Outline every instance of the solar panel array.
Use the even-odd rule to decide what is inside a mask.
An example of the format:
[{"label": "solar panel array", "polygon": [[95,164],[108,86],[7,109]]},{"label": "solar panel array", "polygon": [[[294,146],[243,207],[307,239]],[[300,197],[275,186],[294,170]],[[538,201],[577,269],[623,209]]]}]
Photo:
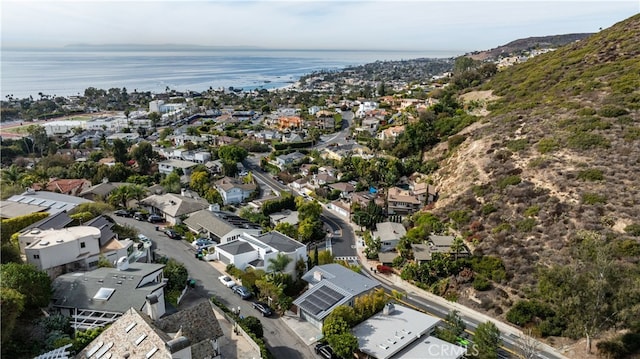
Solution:
[{"label": "solar panel array", "polygon": [[345,296],[330,288],[326,286],[322,286],[313,293],[308,296],[300,305],[304,309],[309,312],[315,315],[330,308],[345,297]]}]

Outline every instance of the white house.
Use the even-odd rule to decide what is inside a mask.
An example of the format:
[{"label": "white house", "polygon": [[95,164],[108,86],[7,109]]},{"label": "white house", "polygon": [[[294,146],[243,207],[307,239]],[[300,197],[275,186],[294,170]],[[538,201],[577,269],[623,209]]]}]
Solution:
[{"label": "white house", "polygon": [[179,160],[175,159],[171,159],[163,161],[158,163],[158,170],[161,174],[165,174],[167,175],[171,173],[176,169],[182,169],[184,175],[189,176],[193,168],[198,165],[198,163],[190,161]]},{"label": "white house", "polygon": [[215,253],[216,259],[226,264],[232,264],[243,270],[249,266],[255,269],[260,269],[270,273],[270,259],[275,259],[279,254],[283,254],[292,259],[283,272],[284,273],[295,275],[295,265],[298,260],[303,260],[306,264],[307,258],[307,246],[277,231],[273,231],[260,235],[252,235],[245,233],[241,234],[236,240],[215,246]]},{"label": "white house", "polygon": [[225,204],[235,204],[240,203],[251,196],[252,193],[257,189],[257,185],[254,183],[245,183],[239,179],[229,177],[225,177],[215,182],[215,187],[221,195]]},{"label": "white house", "polygon": [[356,112],[356,116],[362,118],[364,118],[367,112],[377,109],[380,105],[376,102],[372,101],[363,101],[359,106],[357,111]]},{"label": "white house", "polygon": [[129,240],[118,241],[114,238],[110,238],[108,243],[101,247],[100,242],[102,235],[101,229],[91,226],[78,226],[66,228],[41,230],[35,227],[19,236],[19,244],[21,252],[25,254],[27,263],[35,265],[39,269],[45,271],[49,276],[54,277],[63,272],[85,269],[97,268],[99,257],[103,256],[113,264],[119,258],[127,256],[129,251],[133,251],[133,242]]},{"label": "white house", "polygon": [[246,233],[252,235],[259,235],[262,231],[261,226],[257,224],[229,212],[220,211],[218,205],[210,205],[209,209],[198,211],[190,215],[183,223],[189,228],[189,230],[201,237],[205,237],[220,243],[225,243],[239,238],[242,233]]},{"label": "white house", "polygon": [[358,339],[358,349],[366,358],[379,359],[408,359],[413,358],[436,359],[460,359],[467,353],[465,348],[439,339],[430,335],[440,323],[439,319],[410,308],[396,304],[388,303],[382,311],[357,325],[351,330],[353,335]]}]

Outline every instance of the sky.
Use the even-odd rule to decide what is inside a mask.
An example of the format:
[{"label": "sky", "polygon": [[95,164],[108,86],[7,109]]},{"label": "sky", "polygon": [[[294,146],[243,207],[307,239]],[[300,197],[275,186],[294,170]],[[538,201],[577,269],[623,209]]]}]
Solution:
[{"label": "sky", "polygon": [[413,50],[469,51],[490,49],[520,38],[572,33],[595,32],[640,13],[640,0],[612,1],[567,0],[551,1],[522,0],[482,1],[388,0],[322,1],[300,0],[291,1],[199,0],[166,1],[162,0],[131,1],[125,0],[96,1],[89,0],[1,0],[1,48],[18,47],[59,47],[71,44],[183,44],[213,46],[252,46],[283,49]]}]

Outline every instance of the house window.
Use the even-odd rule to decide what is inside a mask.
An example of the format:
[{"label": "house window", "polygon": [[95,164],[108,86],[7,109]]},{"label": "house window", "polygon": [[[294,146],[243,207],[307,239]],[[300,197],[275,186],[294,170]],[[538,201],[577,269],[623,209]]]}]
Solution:
[{"label": "house window", "polygon": [[39,259],[40,258],[39,254],[35,254],[33,255],[34,259]]},{"label": "house window", "polygon": [[85,242],[81,242],[80,245],[81,248],[85,248],[86,246]]}]

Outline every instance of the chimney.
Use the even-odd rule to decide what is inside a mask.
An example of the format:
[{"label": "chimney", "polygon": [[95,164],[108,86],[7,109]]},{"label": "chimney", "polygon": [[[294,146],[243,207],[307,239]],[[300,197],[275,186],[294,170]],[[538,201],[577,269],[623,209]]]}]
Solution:
[{"label": "chimney", "polygon": [[118,271],[125,271],[129,269],[129,262],[127,257],[125,256],[123,256],[118,259],[116,263],[116,267]]},{"label": "chimney", "polygon": [[388,303],[384,306],[383,311],[383,315],[390,315],[394,312],[395,308],[393,304],[392,303]]},{"label": "chimney", "polygon": [[186,189],[182,188],[181,189],[181,196],[186,196]]},{"label": "chimney", "polygon": [[313,275],[314,280],[318,281],[318,282],[322,280],[323,279],[323,275],[321,271],[315,271]]},{"label": "chimney", "polygon": [[145,304],[146,314],[153,320],[158,320],[163,313],[159,313],[158,308],[159,310],[159,302],[157,294],[151,294],[146,296],[146,306]]}]

